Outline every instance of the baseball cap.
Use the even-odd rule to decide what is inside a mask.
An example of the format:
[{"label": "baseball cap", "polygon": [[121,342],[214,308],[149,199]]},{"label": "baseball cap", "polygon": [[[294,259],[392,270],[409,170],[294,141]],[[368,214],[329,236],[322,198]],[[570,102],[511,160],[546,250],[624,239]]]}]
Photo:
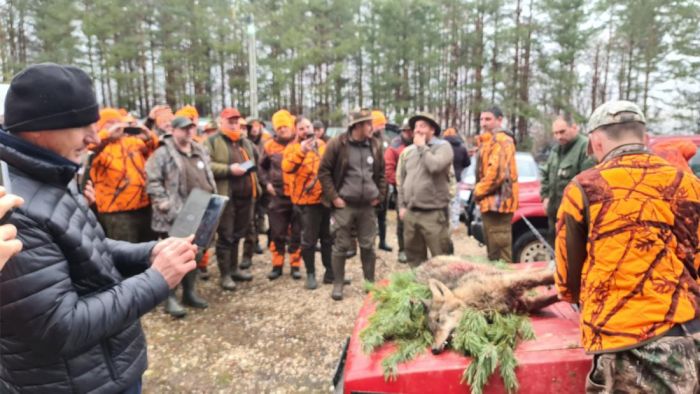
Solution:
[{"label": "baseball cap", "polygon": [[177,116],[172,120],[171,124],[173,128],[177,128],[184,129],[190,126],[194,125],[194,124],[190,118],[183,116]]},{"label": "baseball cap", "polygon": [[233,107],[228,107],[224,109],[223,109],[220,115],[221,118],[239,118],[242,116],[241,115],[238,109]]},{"label": "baseball cap", "polygon": [[637,105],[629,101],[621,100],[616,101],[610,101],[603,104],[596,108],[590,117],[587,126],[586,133],[590,133],[599,128],[605,126],[630,122],[638,122],[646,124],[645,116]]}]

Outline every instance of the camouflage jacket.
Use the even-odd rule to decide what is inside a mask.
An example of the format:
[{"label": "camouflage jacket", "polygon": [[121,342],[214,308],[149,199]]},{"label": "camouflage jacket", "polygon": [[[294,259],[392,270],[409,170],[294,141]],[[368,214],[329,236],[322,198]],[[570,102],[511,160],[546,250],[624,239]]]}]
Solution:
[{"label": "camouflage jacket", "polygon": [[[148,160],[146,164],[147,180],[147,191],[152,201],[152,230],[159,232],[168,232],[189,194],[186,179],[183,160],[171,137],[166,137],[160,146]],[[192,155],[199,156],[204,164],[203,169],[207,174],[207,178],[212,188],[216,191],[216,185],[210,165],[211,159],[206,150],[198,143],[192,141]],[[166,211],[159,209],[159,205],[165,201],[170,201],[169,207]]]},{"label": "camouflage jacket", "polygon": [[698,218],[700,214],[700,182],[697,177],[677,169],[661,158],[646,152],[642,144],[618,147],[600,164],[579,174],[566,188],[557,218],[555,282],[562,300],[581,304],[581,330],[583,347],[591,354],[633,348],[662,335],[677,323],[687,322],[700,314],[697,298],[700,293],[698,278],[700,259]]},{"label": "camouflage jacket", "polygon": [[518,176],[515,155],[515,146],[512,139],[502,129],[493,134],[489,133],[482,134],[480,138],[480,144],[476,166],[476,184],[473,191],[475,199],[478,203],[481,212],[513,213],[517,210],[519,197]]}]

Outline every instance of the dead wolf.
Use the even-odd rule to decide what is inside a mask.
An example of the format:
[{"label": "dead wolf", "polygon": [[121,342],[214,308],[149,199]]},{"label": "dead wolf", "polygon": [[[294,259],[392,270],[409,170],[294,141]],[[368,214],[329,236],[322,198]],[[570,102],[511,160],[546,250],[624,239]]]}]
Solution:
[{"label": "dead wolf", "polygon": [[484,311],[525,314],[541,309],[558,301],[556,294],[529,296],[525,293],[539,286],[554,284],[553,272],[549,269],[529,269],[518,271],[503,270],[484,264],[471,263],[454,257],[438,256],[421,265],[415,272],[418,282],[429,284],[433,299],[425,302],[428,312],[428,326],[434,337],[432,352],[437,354],[443,351],[451,335],[459,323],[466,307]]}]

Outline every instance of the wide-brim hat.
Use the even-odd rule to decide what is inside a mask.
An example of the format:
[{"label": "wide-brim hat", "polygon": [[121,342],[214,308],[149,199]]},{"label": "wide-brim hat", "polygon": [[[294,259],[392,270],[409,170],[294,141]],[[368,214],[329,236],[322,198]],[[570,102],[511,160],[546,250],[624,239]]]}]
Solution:
[{"label": "wide-brim hat", "polygon": [[439,124],[433,115],[427,112],[418,112],[409,119],[409,124],[411,129],[415,131],[415,125],[418,120],[423,120],[431,124],[435,130],[435,136],[439,136],[441,132],[441,128]]},{"label": "wide-brim hat", "polygon": [[348,120],[347,129],[349,130],[355,125],[364,122],[373,120],[372,112],[368,109],[360,109],[350,113],[349,122]]}]

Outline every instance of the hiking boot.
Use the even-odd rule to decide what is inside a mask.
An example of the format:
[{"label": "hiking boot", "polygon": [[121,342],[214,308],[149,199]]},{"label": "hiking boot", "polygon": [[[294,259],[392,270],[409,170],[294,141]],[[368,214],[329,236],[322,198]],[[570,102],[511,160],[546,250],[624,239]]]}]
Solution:
[{"label": "hiking boot", "polygon": [[307,277],[305,285],[306,289],[313,290],[317,288],[317,282],[314,273],[307,273]]},{"label": "hiking boot", "polygon": [[252,265],[252,259],[249,257],[243,257],[243,259],[240,264],[239,267],[241,269],[249,269]]},{"label": "hiking boot", "polygon": [[301,277],[300,268],[298,267],[292,267],[291,270],[291,275],[294,280],[300,280],[302,276]]},{"label": "hiking boot", "polygon": [[165,307],[164,305],[165,312],[176,318],[181,318],[186,316],[187,312],[178,302],[174,290],[170,290],[170,294],[165,302]]},{"label": "hiking boot", "polygon": [[406,264],[407,262],[407,258],[406,253],[402,250],[400,250],[398,256],[398,262],[402,264]]},{"label": "hiking boot", "polygon": [[182,303],[190,307],[203,309],[208,307],[208,303],[198,295],[195,291],[197,271],[193,270],[184,276],[182,281],[183,289]]},{"label": "hiking boot", "polygon": [[236,289],[236,284],[231,278],[231,257],[232,251],[227,249],[217,249],[216,254],[217,260],[217,264],[219,268],[220,272],[220,287],[225,290],[232,291]]},{"label": "hiking boot", "polygon": [[272,271],[267,275],[268,279],[270,280],[274,280],[282,276],[282,267],[280,266],[278,267],[273,267]]},{"label": "hiking boot", "polygon": [[334,255],[332,259],[332,265],[334,278],[333,285],[331,296],[333,300],[339,301],[343,299],[343,292],[344,280],[345,266],[346,260],[344,256],[340,255]]}]

